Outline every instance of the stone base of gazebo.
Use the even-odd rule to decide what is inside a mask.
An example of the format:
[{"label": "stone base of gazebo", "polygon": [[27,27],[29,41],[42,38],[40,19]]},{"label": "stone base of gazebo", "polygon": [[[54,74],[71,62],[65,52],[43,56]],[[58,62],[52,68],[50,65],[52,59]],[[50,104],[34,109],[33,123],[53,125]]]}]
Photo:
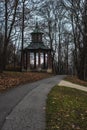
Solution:
[{"label": "stone base of gazebo", "polygon": [[32,69],[28,69],[24,71],[30,72],[31,70]]},{"label": "stone base of gazebo", "polygon": [[22,69],[22,72],[43,72],[52,73],[52,69],[46,69],[38,68],[36,69]]},{"label": "stone base of gazebo", "polygon": [[49,73],[52,73],[52,69],[47,69],[48,74]]},{"label": "stone base of gazebo", "polygon": [[39,66],[39,68],[37,68],[37,71],[41,71],[42,70]]}]

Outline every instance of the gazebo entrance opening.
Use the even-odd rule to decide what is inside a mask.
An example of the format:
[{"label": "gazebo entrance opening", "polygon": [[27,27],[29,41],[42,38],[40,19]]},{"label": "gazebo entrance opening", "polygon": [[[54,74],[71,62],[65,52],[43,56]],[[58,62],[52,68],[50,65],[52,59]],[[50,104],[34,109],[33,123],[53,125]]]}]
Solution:
[{"label": "gazebo entrance opening", "polygon": [[[38,52],[32,53],[31,51],[30,56],[30,69],[36,69],[37,70],[39,66],[39,63]],[[43,53],[40,53],[40,68],[43,69],[47,69],[47,54]]]}]

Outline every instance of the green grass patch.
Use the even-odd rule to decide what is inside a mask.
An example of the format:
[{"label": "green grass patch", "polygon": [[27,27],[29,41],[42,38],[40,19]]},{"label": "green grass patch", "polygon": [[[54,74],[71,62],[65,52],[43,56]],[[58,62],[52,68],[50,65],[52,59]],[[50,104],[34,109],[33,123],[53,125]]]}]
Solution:
[{"label": "green grass patch", "polygon": [[82,91],[66,87],[60,86],[55,86],[48,95],[46,110],[46,130],[87,130],[87,93]]}]

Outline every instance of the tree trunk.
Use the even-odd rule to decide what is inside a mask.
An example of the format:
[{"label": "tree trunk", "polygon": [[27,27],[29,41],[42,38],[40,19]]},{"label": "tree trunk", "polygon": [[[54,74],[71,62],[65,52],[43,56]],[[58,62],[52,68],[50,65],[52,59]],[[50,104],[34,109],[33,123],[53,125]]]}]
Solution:
[{"label": "tree trunk", "polygon": [[0,54],[0,73],[4,72],[3,71],[2,64],[2,54]]},{"label": "tree trunk", "polygon": [[7,30],[8,22],[8,18],[7,5],[8,4],[7,0],[5,0],[5,36],[4,41],[3,54],[3,59],[2,63],[3,65],[2,69],[4,70],[6,66],[7,54],[7,48],[8,44],[7,35],[8,31]]},{"label": "tree trunk", "polygon": [[23,2],[22,5],[23,3],[22,12],[22,37],[21,50],[21,70],[22,72],[24,67],[23,64],[24,64],[23,61],[23,52],[24,40],[24,8],[25,4],[24,6],[25,0],[21,1]]}]

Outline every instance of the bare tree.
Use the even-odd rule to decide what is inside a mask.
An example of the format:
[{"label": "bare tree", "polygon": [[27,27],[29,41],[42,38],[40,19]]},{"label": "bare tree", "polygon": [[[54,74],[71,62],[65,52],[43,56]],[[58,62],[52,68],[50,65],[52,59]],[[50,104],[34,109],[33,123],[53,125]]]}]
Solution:
[{"label": "bare tree", "polygon": [[12,32],[13,26],[15,22],[16,11],[17,9],[18,4],[18,0],[16,0],[13,2],[12,9],[13,9],[11,17],[11,21],[9,24],[9,18],[10,16],[8,8],[9,1],[7,0],[5,0],[5,34],[4,41],[3,54],[3,69],[5,69],[7,60],[7,50],[10,38]]}]

